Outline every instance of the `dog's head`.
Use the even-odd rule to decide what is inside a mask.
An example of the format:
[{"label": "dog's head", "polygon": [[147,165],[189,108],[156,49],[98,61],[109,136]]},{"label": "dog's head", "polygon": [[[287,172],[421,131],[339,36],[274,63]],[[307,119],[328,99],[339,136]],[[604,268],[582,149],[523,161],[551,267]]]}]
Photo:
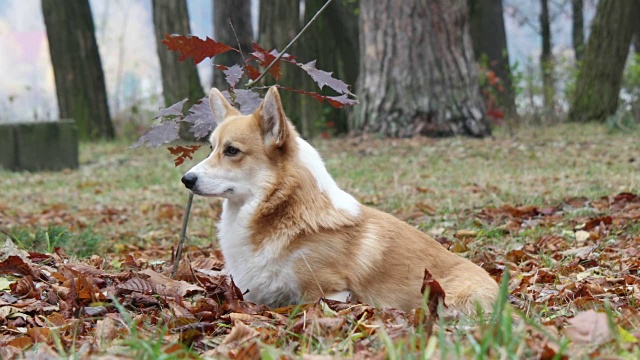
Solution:
[{"label": "dog's head", "polygon": [[243,115],[228,102],[221,92],[214,88],[210,91],[209,98],[211,108],[217,127],[210,136],[211,152],[207,158],[191,169],[182,178],[182,183],[195,194],[205,196],[215,196],[243,202],[259,194],[267,187],[275,182],[277,170],[290,154],[295,146],[296,131],[286,118],[277,89],[273,86],[267,93],[261,105],[253,114]]}]

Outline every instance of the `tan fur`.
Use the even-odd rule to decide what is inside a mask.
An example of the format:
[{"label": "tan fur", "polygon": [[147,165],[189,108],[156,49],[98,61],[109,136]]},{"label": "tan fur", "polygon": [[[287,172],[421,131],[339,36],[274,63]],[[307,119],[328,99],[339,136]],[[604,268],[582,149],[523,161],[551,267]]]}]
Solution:
[{"label": "tan fur", "polygon": [[[262,118],[260,109],[255,114],[243,116],[227,108],[226,119],[218,127],[211,138],[214,151],[207,164],[231,172],[242,170],[246,174],[260,173],[264,183],[261,190],[264,196],[257,208],[250,223],[251,245],[255,251],[270,247],[277,240],[278,258],[294,257],[295,272],[304,301],[314,301],[323,296],[349,290],[354,298],[373,305],[399,308],[407,311],[420,306],[422,302],[421,289],[425,267],[444,288],[448,308],[468,313],[474,312],[476,300],[486,311],[490,310],[499,290],[496,282],[482,269],[468,260],[450,252],[429,236],[388,214],[361,205],[361,213],[356,216],[335,208],[327,195],[320,191],[312,173],[298,159],[299,148],[296,142],[298,135],[289,120],[281,123],[277,134],[268,133],[274,125]],[[231,144],[241,150],[241,155],[230,158],[222,155],[226,144]],[[269,93],[277,99],[277,113],[284,115],[276,89],[271,89]]]}]

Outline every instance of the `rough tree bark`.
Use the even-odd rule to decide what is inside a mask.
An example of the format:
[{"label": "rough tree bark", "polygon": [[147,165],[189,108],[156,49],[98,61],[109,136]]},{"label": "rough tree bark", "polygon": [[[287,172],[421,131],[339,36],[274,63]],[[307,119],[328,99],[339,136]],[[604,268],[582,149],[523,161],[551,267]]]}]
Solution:
[{"label": "rough tree bark", "polygon": [[484,107],[478,86],[476,65],[468,29],[466,0],[447,1],[443,0],[422,1],[418,0],[361,0],[360,5],[360,47],[361,59],[358,92],[361,103],[356,111],[353,126],[362,131],[373,132],[392,137],[407,137],[419,135],[439,136],[461,134],[480,137],[490,135],[490,126],[484,112]]},{"label": "rough tree bark", "polygon": [[625,63],[628,56],[632,36],[640,5],[639,0],[601,0],[598,5],[585,52],[583,64],[576,83],[576,87],[571,104],[569,119],[575,121],[604,121],[617,110],[619,95]]},{"label": "rough tree bark", "polygon": [[[316,20],[306,33],[302,35],[295,47],[294,53],[300,61],[306,62],[317,59],[317,67],[326,71],[333,72],[333,76],[344,81],[351,86],[354,93],[359,69],[359,48],[357,14],[356,10],[358,5],[357,1],[338,0],[330,4]],[[335,109],[326,103],[320,103],[316,100],[306,96],[296,95],[300,104],[299,108],[305,110],[293,115],[300,118],[300,122],[304,125],[305,135],[311,137],[328,128],[327,124],[333,123],[336,133],[346,133],[348,129],[348,120],[350,108]],[[304,73],[297,77],[300,81],[298,88],[310,91],[320,92],[326,95],[337,95],[331,91],[321,91],[313,80]],[[304,23],[308,22],[326,2],[326,0],[305,0]],[[330,38],[331,44],[326,43]]]},{"label": "rough tree bark", "polygon": [[513,115],[516,113],[515,108],[515,96],[512,81],[512,76],[509,61],[503,13],[503,5],[502,0],[469,0],[470,32],[475,56],[479,62],[486,58],[488,69],[492,70],[500,79],[503,86],[504,91],[498,93],[497,100],[497,107],[504,110],[508,114]]},{"label": "rough tree bark", "polygon": [[[187,107],[205,96],[196,67],[191,59],[182,62],[178,61],[179,54],[177,52],[169,51],[159,42],[165,37],[165,33],[185,35],[191,34],[186,0],[152,0],[154,28],[157,42],[157,51],[161,67],[164,103],[167,107],[185,98],[189,99]],[[182,139],[193,140],[193,135],[188,131],[189,123],[181,123],[180,135]]]},{"label": "rough tree bark", "polygon": [[103,71],[95,36],[93,18],[88,0],[70,0],[64,1],[42,0],[42,10],[47,32],[52,65],[54,72],[60,118],[74,119],[77,125],[80,138],[85,139],[105,138],[112,139],[115,135],[109,112]]},{"label": "rough tree bark", "polygon": [[576,61],[581,61],[583,57],[584,51],[584,7],[583,0],[572,0],[572,42]]},{"label": "rough tree bark", "polygon": [[293,39],[300,29],[300,22],[299,1],[295,0],[266,0],[260,1],[259,16],[259,26],[258,37],[260,45],[266,49],[270,49],[275,48],[281,50]]},{"label": "rough tree bark", "polygon": [[541,8],[540,20],[542,43],[542,49],[540,59],[543,87],[543,93],[544,107],[547,112],[551,112],[554,107],[554,93],[555,93],[553,72],[554,66],[553,61],[549,11],[548,0],[540,0]]},{"label": "rough tree bark", "polygon": [[[214,30],[216,40],[237,48],[239,41],[241,50],[246,54],[252,52],[253,33],[253,29],[251,21],[251,0],[218,0],[213,1],[214,9]],[[221,65],[230,66],[236,64],[243,64],[242,56],[234,50],[215,56],[215,63]],[[220,89],[229,88],[222,73],[214,68],[213,77],[213,86]],[[237,41],[229,22],[230,20],[237,35]]]}]

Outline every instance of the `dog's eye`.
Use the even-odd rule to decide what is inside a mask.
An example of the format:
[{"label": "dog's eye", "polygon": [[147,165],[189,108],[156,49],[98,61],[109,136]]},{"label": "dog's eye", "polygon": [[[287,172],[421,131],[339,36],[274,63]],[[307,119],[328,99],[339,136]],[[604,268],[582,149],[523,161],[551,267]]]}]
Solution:
[{"label": "dog's eye", "polygon": [[235,147],[231,146],[227,146],[224,151],[224,155],[229,156],[234,156],[238,154],[240,150]]}]

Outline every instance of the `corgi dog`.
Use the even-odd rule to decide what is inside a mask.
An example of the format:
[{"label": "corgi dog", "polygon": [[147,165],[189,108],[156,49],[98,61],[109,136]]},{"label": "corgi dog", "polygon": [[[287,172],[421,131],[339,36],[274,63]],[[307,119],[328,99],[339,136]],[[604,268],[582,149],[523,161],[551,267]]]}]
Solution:
[{"label": "corgi dog", "polygon": [[425,267],[445,290],[445,302],[449,310],[470,314],[479,306],[490,312],[498,292],[498,285],[482,268],[444,248],[440,243],[392,215],[362,205],[351,195],[340,189],[327,170],[318,152],[300,136],[286,116],[277,89],[271,87],[260,106],[253,114],[243,115],[228,102],[219,90],[212,89],[209,95],[210,107],[217,125],[210,137],[212,151],[207,158],[188,171],[182,178],[184,185],[196,195],[224,198],[223,208],[218,226],[220,247],[226,263],[226,269],[248,301],[274,307],[314,301],[323,298],[344,301],[350,299],[381,307],[391,307],[409,311],[423,304],[422,287]]}]

